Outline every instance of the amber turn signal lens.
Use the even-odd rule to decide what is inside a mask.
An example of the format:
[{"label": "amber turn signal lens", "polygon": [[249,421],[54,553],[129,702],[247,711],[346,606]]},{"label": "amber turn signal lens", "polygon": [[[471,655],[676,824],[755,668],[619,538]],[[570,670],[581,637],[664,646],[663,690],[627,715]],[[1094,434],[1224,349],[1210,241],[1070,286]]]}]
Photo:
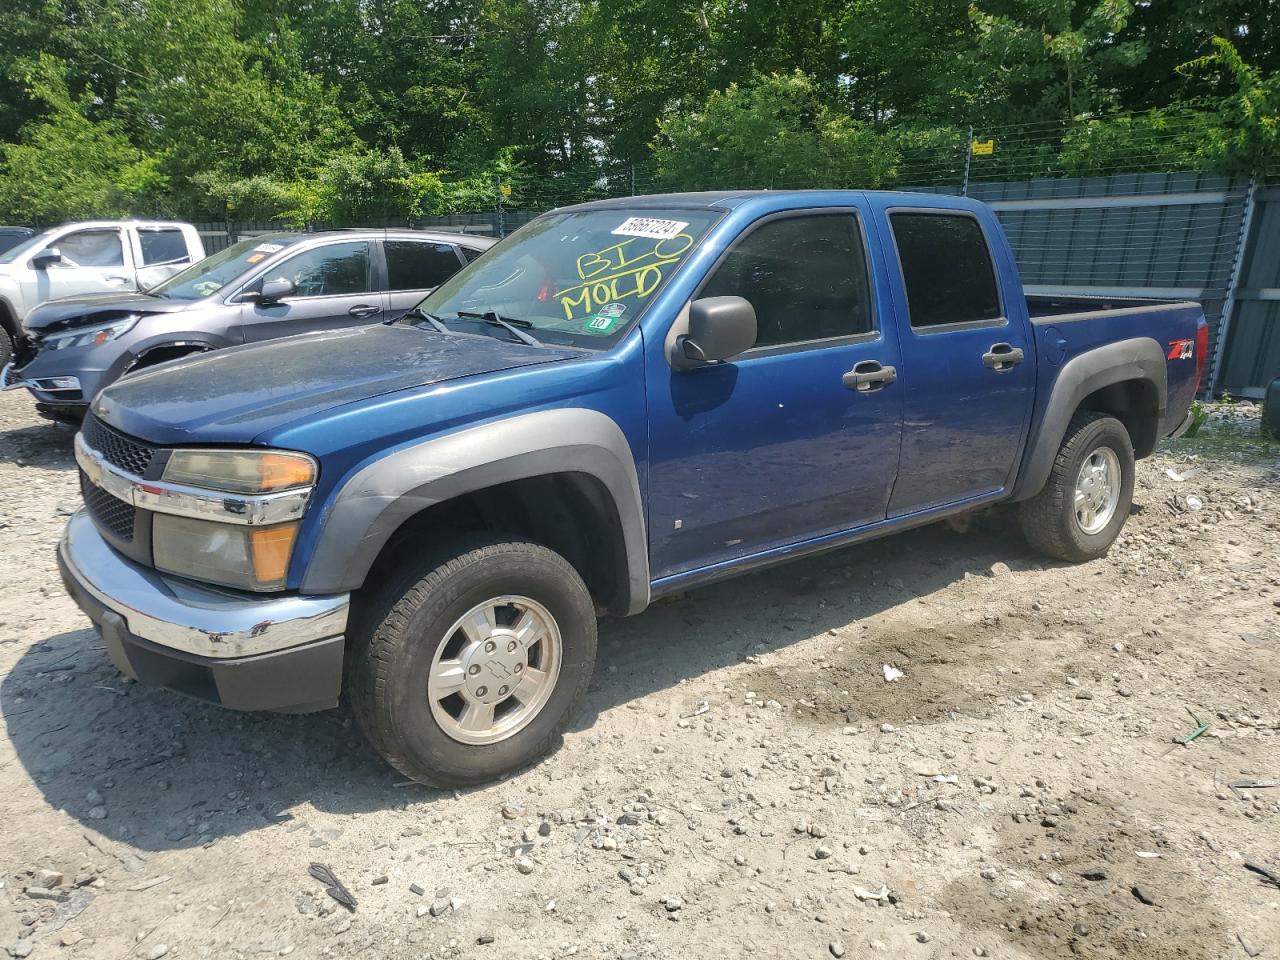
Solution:
[{"label": "amber turn signal lens", "polygon": [[296,456],[282,454],[268,453],[260,457],[261,490],[268,491],[311,485],[314,478],[314,470],[310,461]]},{"label": "amber turn signal lens", "polygon": [[250,533],[251,551],[255,577],[260,584],[278,584],[284,582],[297,530],[297,523],[290,523],[277,526],[253,529]]}]

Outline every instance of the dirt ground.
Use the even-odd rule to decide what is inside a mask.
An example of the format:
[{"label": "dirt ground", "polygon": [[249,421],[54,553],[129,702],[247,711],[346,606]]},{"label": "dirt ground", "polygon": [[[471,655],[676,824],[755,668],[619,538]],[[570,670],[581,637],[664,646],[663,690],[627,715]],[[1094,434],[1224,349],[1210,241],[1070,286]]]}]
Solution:
[{"label": "dirt ground", "polygon": [[[0,394],[0,715],[0,944],[16,956],[67,957],[685,958],[768,957],[1226,958],[1280,955],[1280,889],[1244,867],[1248,860],[1280,873],[1280,446],[1257,440],[1256,409],[1217,413],[1201,435],[1140,464],[1134,515],[1110,557],[1077,568],[1044,561],[1024,547],[1007,517],[979,518],[967,534],[937,526],[724,583],[602,626],[599,675],[560,749],[543,763],[500,784],[459,794],[406,784],[367,748],[343,710],[308,716],[237,715],[127,682],[108,664],[96,635],[60,588],[52,554],[66,516],[79,502],[68,429],[37,420],[24,394]],[[359,901],[351,913],[307,874],[311,862],[326,864]],[[1197,729],[1192,714],[1210,727],[1187,747],[1173,743]],[[886,663],[905,675],[887,683]]]}]

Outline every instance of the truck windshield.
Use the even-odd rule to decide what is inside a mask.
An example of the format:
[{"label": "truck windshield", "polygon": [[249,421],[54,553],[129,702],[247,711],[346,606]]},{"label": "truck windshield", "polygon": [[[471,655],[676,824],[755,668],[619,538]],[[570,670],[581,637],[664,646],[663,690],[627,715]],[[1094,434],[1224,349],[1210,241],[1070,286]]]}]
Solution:
[{"label": "truck windshield", "polygon": [[[678,269],[720,214],[708,209],[636,209],[590,209],[549,214],[534,220],[445,282],[423,301],[419,309],[450,326],[485,324],[485,314],[494,314],[532,333],[538,341],[601,349],[612,344],[634,323],[655,294]],[[427,322],[420,313],[411,313],[401,321],[418,326]]]},{"label": "truck windshield", "polygon": [[195,300],[211,296],[224,286],[295,241],[295,237],[279,237],[267,236],[242,240],[190,266],[146,291],[149,295],[178,300]]},{"label": "truck windshield", "polygon": [[14,262],[23,256],[43,248],[47,243],[49,238],[56,232],[56,228],[38,233],[12,248],[0,254],[0,264]]}]

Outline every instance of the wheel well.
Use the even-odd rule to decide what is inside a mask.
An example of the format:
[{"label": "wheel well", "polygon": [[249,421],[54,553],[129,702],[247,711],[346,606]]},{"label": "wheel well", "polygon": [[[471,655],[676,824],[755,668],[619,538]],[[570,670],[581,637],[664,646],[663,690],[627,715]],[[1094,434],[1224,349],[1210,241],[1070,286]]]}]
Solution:
[{"label": "wheel well", "polygon": [[1154,451],[1158,438],[1160,414],[1157,390],[1150,381],[1134,379],[1111,384],[1096,391],[1083,399],[1077,409],[1109,414],[1119,420],[1128,432],[1136,459],[1148,456]]},{"label": "wheel well", "polygon": [[597,605],[613,611],[625,609],[627,602],[627,560],[621,524],[614,501],[603,483],[587,473],[566,472],[525,478],[470,492],[431,506],[407,519],[387,542],[367,574],[365,584],[382,583],[395,567],[422,550],[424,544],[436,545],[443,539],[474,531],[495,531],[524,537],[560,554],[580,573]]},{"label": "wheel well", "polygon": [[0,300],[0,328],[4,329],[15,342],[18,337],[18,325],[15,312],[11,306],[4,300]]},{"label": "wheel well", "polygon": [[127,368],[126,372],[131,372],[197,353],[207,352],[211,349],[208,345],[197,344],[170,344],[150,348],[142,354]]}]

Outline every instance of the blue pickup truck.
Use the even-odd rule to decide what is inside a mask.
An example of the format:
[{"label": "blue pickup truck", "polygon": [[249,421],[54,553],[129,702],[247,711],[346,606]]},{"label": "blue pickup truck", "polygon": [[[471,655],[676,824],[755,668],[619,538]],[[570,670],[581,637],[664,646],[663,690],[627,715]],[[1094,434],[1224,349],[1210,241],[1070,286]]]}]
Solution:
[{"label": "blue pickup truck", "polygon": [[113,384],[96,399],[75,442],[86,508],[71,518],[58,553],[67,589],[101,631],[112,662],[135,679],[234,708],[303,711],[334,707],[345,691],[362,730],[390,764],[420,782],[455,786],[486,781],[534,760],[554,745],[593,674],[599,614],[638,614],[661,595],[1003,502],[1014,504],[1030,545],[1051,557],[1076,563],[1104,556],[1130,512],[1135,460],[1184,427],[1206,358],[1207,328],[1197,303],[1026,297],[1002,228],[989,208],[968,199],[906,194],[808,191],[685,194],[608,200],[552,211],[495,245],[398,321],[244,347],[162,365]]}]

